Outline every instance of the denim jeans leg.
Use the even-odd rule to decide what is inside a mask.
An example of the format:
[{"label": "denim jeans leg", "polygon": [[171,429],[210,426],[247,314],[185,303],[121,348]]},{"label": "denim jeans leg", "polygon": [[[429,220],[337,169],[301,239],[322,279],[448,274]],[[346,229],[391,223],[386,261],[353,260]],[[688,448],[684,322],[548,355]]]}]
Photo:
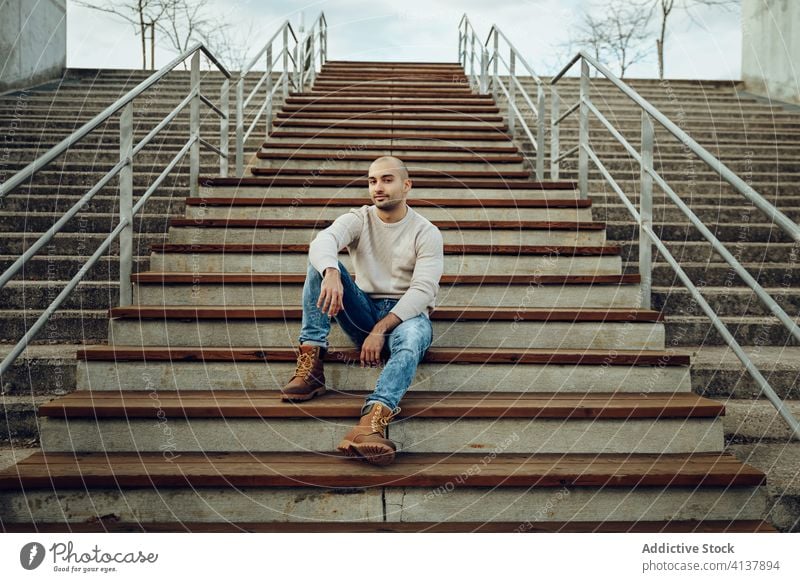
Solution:
[{"label": "denim jeans leg", "polygon": [[379,401],[392,409],[396,408],[413,381],[418,366],[432,342],[432,326],[428,317],[424,313],[403,322],[393,329],[388,339],[390,356],[379,378],[374,391],[365,398],[365,404],[374,401]]},{"label": "denim jeans leg", "polygon": [[[360,339],[361,343],[376,322],[375,311],[371,299],[355,283],[349,273],[340,261],[338,265],[343,286],[343,310],[336,316],[337,322],[354,342],[360,337],[361,330],[367,329]],[[317,306],[321,290],[322,276],[309,262],[303,290],[303,310],[301,330],[299,336],[299,342],[329,348],[328,338],[332,319]]]},{"label": "denim jeans leg", "polygon": [[353,342],[359,350],[367,336],[380,318],[373,299],[360,288],[356,284],[343,264],[339,261],[339,268],[342,276],[343,290],[343,310],[335,316],[336,322],[345,333]]},{"label": "denim jeans leg", "polygon": [[309,262],[302,294],[302,305],[303,309],[301,329],[298,340],[300,344],[305,344],[328,347],[328,337],[330,330],[330,318],[317,307],[321,288],[322,276]]}]

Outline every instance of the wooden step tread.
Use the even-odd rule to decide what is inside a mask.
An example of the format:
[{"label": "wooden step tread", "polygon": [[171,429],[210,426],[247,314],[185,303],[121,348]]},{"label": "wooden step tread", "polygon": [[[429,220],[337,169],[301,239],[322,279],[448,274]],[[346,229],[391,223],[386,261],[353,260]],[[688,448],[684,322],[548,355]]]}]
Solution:
[{"label": "wooden step tread", "polygon": [[[388,130],[393,133],[397,130],[408,131],[440,131],[443,126],[433,126],[424,123],[416,124],[393,125],[392,123],[356,123],[344,122],[332,124],[328,122],[322,121],[293,119],[289,120],[275,120],[273,124],[275,128],[288,127],[332,128],[341,129],[375,129]],[[506,138],[507,125],[501,125],[484,127],[476,126],[446,126],[447,130],[457,135],[463,132],[483,132],[502,133]]]},{"label": "wooden step tread", "polygon": [[[606,229],[606,224],[602,222],[531,221],[521,220],[431,220],[433,224],[441,230],[489,230],[502,229],[525,230],[563,231],[600,231]],[[326,228],[333,223],[335,219],[260,219],[238,218],[172,218],[169,226],[180,227],[221,228]]]},{"label": "wooden step tread", "polygon": [[[39,452],[0,472],[0,490],[41,488],[132,487],[225,487],[238,486],[287,487],[430,487],[463,482],[466,487],[639,487],[699,487],[759,486],[767,481],[764,473],[725,453],[663,454],[541,454],[530,455],[499,453],[477,473],[470,469],[485,456],[481,453],[400,453],[392,465],[377,467],[336,455],[308,453],[182,453],[167,460],[162,453],[43,453]],[[468,479],[455,480],[463,474],[471,475]]]},{"label": "wooden step tread", "polygon": [[[414,198],[409,197],[406,202],[413,207],[432,207],[436,208],[457,207],[480,208],[541,208],[545,209],[554,208],[590,208],[592,204],[590,199],[569,198],[563,199],[500,198]],[[351,206],[372,205],[372,200],[368,197],[344,197],[326,198],[320,197],[297,199],[289,199],[285,197],[254,197],[185,198],[185,206],[292,206],[320,206],[324,207],[333,206]]]},{"label": "wooden step tread", "polygon": [[528,522],[523,525],[519,521],[507,522],[324,522],[185,522],[127,522],[114,519],[75,523],[14,523],[6,521],[0,524],[0,533],[32,533],[153,532],[240,533],[244,532],[263,533],[496,533],[778,533],[776,529],[766,521],[748,520],[721,521],[715,520],[693,521],[618,521]]},{"label": "wooden step tread", "polygon": [[[131,275],[131,280],[138,284],[257,284],[269,283],[304,284],[306,273],[266,273],[248,272],[244,273],[234,272],[225,273],[213,272],[206,273],[198,272],[139,272]],[[443,275],[440,280],[440,284],[447,285],[472,284],[487,285],[491,284],[514,285],[562,285],[577,284],[600,285],[620,285],[641,283],[639,274],[614,275],[534,275]],[[356,278],[352,273],[350,278]]]},{"label": "wooden step tread", "polygon": [[396,104],[372,106],[368,104],[331,105],[320,104],[307,104],[303,105],[288,105],[283,107],[282,111],[288,113],[304,112],[321,113],[331,112],[342,113],[374,112],[395,113],[436,113],[443,112],[467,115],[478,114],[499,114],[499,108],[495,105],[472,105],[454,106],[410,105]]},{"label": "wooden step tread", "polygon": [[[369,164],[365,160],[364,170],[352,169],[320,168],[316,169],[306,168],[295,168],[282,166],[276,167],[262,167],[254,166],[249,169],[254,176],[275,176],[280,178],[298,175],[312,177],[306,178],[306,182],[315,184],[326,178],[345,177],[350,184],[355,180],[359,180],[358,186],[365,188],[367,177],[365,172]],[[429,180],[438,180],[443,176],[447,179],[453,180],[468,179],[494,179],[501,183],[510,179],[523,180],[530,179],[530,172],[526,170],[505,170],[501,168],[496,170],[435,170],[409,165],[409,170],[413,175],[414,184],[420,188],[420,183]],[[369,161],[373,160],[373,157],[369,157]]]},{"label": "wooden step tread", "polygon": [[[375,150],[382,152],[387,151],[451,152],[461,152],[468,151],[474,153],[489,153],[510,154],[519,153],[519,149],[515,146],[462,146],[464,147],[441,145],[422,145],[418,144],[405,146],[398,146],[388,143],[384,146],[379,145],[359,146],[357,150],[367,152]],[[267,141],[262,144],[262,148],[279,149],[298,151],[329,150],[333,151],[342,150],[346,151],[355,146],[347,143],[323,143],[281,142]]]},{"label": "wooden step tread", "polygon": [[[519,155],[484,155],[478,156],[474,154],[458,155],[442,155],[438,156],[407,154],[403,156],[403,161],[408,164],[416,162],[429,163],[439,163],[443,162],[454,163],[484,163],[488,164],[517,163],[524,161],[524,157]],[[259,159],[284,160],[291,161],[314,160],[329,160],[331,156],[325,153],[283,152],[266,152],[260,151],[255,155]],[[371,154],[342,153],[336,155],[336,161],[358,161],[371,162],[375,159],[375,155]]]},{"label": "wooden step tread", "polygon": [[[448,143],[463,141],[499,141],[511,143],[511,137],[507,134],[498,132],[473,134],[431,133],[422,134],[411,132],[404,133],[398,130],[393,130],[389,136],[386,132],[346,132],[331,130],[326,130],[313,135],[319,138],[333,138],[351,140],[357,138],[386,140],[391,139],[412,139],[428,141],[442,141]],[[292,138],[309,139],[309,133],[277,128],[270,135],[274,138]]]},{"label": "wooden step tread", "polygon": [[[431,347],[424,356],[422,363],[466,364],[504,364],[650,366],[688,366],[691,362],[689,353],[672,350],[569,350],[501,348],[493,349],[456,349]],[[209,347],[143,347],[96,346],[77,349],[76,359],[86,361],[244,362],[297,362],[297,351],[295,347],[277,348],[243,347],[213,348]],[[359,361],[361,351],[351,348],[330,347],[324,361],[334,364],[346,364]]]},{"label": "wooden step tread", "polygon": [[[220,186],[255,186],[264,188],[271,186],[290,186],[311,187],[309,186],[365,189],[365,183],[355,182],[351,179],[345,178],[321,177],[316,176],[312,170],[307,170],[305,176],[291,177],[245,177],[241,178],[229,177],[199,177],[201,185],[209,187]],[[575,191],[575,182],[543,182],[530,180],[509,182],[499,176],[494,179],[488,180],[480,180],[472,179],[468,180],[441,178],[436,179],[414,178],[414,188],[452,188],[460,190],[486,188],[509,190],[564,190]],[[362,174],[365,181],[366,175]]]},{"label": "wooden step tread", "polygon": [[415,104],[428,106],[445,105],[477,105],[496,106],[496,102],[489,96],[464,94],[464,95],[450,97],[416,96],[406,94],[393,96],[353,96],[349,97],[341,96],[330,96],[333,94],[313,95],[306,94],[289,96],[284,103],[291,105],[311,104],[326,105],[334,104],[339,105],[357,103],[375,105],[403,104],[408,105]]},{"label": "wooden step tread", "polygon": [[[658,322],[664,320],[661,312],[652,310],[620,308],[603,308],[535,309],[511,307],[437,307],[430,315],[431,320],[460,321],[490,321],[583,322]],[[112,307],[109,311],[111,318],[156,319],[174,318],[187,319],[214,319],[233,320],[274,319],[282,321],[302,318],[302,306],[264,307],[248,305],[236,306],[148,306]]]},{"label": "wooden step tread", "polygon": [[498,115],[477,114],[473,113],[467,114],[459,114],[455,112],[444,114],[417,112],[397,113],[377,111],[356,113],[352,112],[323,112],[303,110],[289,112],[281,111],[275,117],[280,120],[297,119],[311,120],[322,119],[369,120],[404,121],[410,120],[419,121],[481,122],[486,123],[499,123],[503,122],[503,117]]},{"label": "wooden step tread", "polygon": [[[620,255],[620,246],[597,246],[591,247],[559,246],[509,245],[443,244],[443,254],[480,254],[529,256],[538,255],[570,257],[577,256],[611,256]],[[156,243],[151,245],[151,252],[168,253],[250,253],[308,253],[310,244],[278,243],[214,243],[198,244]]]},{"label": "wooden step tread", "polygon": [[[690,393],[589,393],[579,394],[476,392],[463,393],[427,392],[422,393],[408,392],[401,401],[401,411],[396,418],[460,418],[591,419],[614,419],[715,418],[724,415],[725,409],[721,403]],[[159,411],[169,418],[351,418],[358,419],[367,391],[330,391],[325,395],[310,401],[290,404],[282,401],[280,392],[271,390],[221,391],[183,390],[159,393]],[[39,416],[62,418],[153,418],[153,398],[147,390],[135,391],[77,391],[41,405],[38,412]]]}]

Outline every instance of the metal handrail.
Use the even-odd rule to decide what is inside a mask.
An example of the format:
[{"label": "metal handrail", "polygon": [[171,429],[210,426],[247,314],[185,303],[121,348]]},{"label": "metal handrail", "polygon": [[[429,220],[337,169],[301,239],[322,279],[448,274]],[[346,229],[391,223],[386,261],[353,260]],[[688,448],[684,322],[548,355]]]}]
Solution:
[{"label": "metal handrail", "polygon": [[[675,272],[726,343],[732,350],[767,398],[787,423],[795,436],[800,437],[800,424],[695,285],[653,229],[652,218],[652,199],[653,181],[657,184],[760,300],[778,319],[794,338],[800,341],[800,327],[766,291],[725,246],[683,201],[669,184],[653,167],[654,133],[653,120],[657,121],[669,131],[772,219],[797,241],[798,226],[747,185],[745,189],[738,187],[745,182],[676,126],[665,116],[626,84],[584,51],[580,51],[552,80],[554,104],[559,98],[554,86],[577,61],[581,62],[580,98],[578,104],[559,117],[557,106],[553,107],[551,139],[558,143],[558,128],[561,121],[576,110],[580,113],[578,145],[563,154],[559,152],[557,144],[553,149],[553,163],[557,173],[559,160],[577,151],[579,155],[579,188],[582,197],[586,197],[588,185],[588,161],[592,162],[623,203],[639,227],[639,269],[641,280],[641,306],[650,308],[652,281],[652,245],[655,245],[661,255]],[[636,150],[591,101],[589,94],[589,64],[619,88],[639,106],[642,112],[642,124],[641,153]],[[640,210],[636,208],[590,146],[588,118],[591,112],[640,166]]]},{"label": "metal handrail", "polygon": [[173,70],[195,52],[199,49],[228,79],[232,75],[204,45],[197,43],[152,75],[140,83],[126,94],[41,156],[0,185],[0,200],[10,192],[62,154],[69,148],[108,120],[125,106],[162,79],[165,75]]},{"label": "metal handrail", "polygon": [[[459,23],[459,61],[466,70],[467,60],[466,45],[471,44],[470,64],[473,70],[468,76],[472,87],[472,76],[477,79],[477,90],[481,93],[487,93],[489,89],[489,79],[491,78],[491,91],[497,101],[500,88],[507,101],[506,108],[506,117],[508,121],[508,131],[513,139],[518,119],[536,154],[535,172],[537,180],[544,180],[545,118],[545,87],[543,82],[520,52],[500,29],[493,24],[485,41],[481,44],[481,67],[479,77],[474,74],[475,43],[478,35],[465,13]],[[520,80],[516,70],[517,61],[521,64],[535,83],[537,91],[536,104]],[[517,89],[536,119],[536,136],[534,134],[516,103]],[[509,80],[508,86],[501,80],[499,67],[501,63],[505,66]],[[508,50],[508,61],[503,57],[500,46],[501,39],[505,44],[504,50]],[[493,69],[490,78],[489,70],[490,64]],[[487,47],[492,43],[491,53]]]},{"label": "metal handrail", "polygon": [[[1,290],[24,266],[40,250],[115,177],[119,176],[119,222],[53,301],[48,306],[0,363],[0,377],[4,374],[35,337],[72,291],[117,238],[120,242],[120,306],[130,305],[132,301],[131,273],[133,257],[133,218],[183,158],[188,154],[190,159],[190,196],[197,196],[200,163],[199,148],[203,144],[219,155],[222,175],[227,175],[228,119],[228,90],[231,74],[206,47],[199,43],[194,45],[142,82],[113,104],[0,186],[0,198],[5,196],[119,112],[119,161],[93,186],[46,232],[0,275]],[[187,59],[191,57],[190,88],[186,97],[134,146],[133,140],[133,101]],[[133,158],[157,135],[178,116],[186,107],[190,108],[190,134],[187,141],[135,204],[133,204]],[[200,54],[205,55],[226,77],[221,86],[221,106],[217,107],[200,90]],[[200,137],[200,119],[199,110],[201,102],[209,105],[212,112],[220,117],[219,149]]]},{"label": "metal handrail", "polygon": [[[294,91],[303,92],[308,78],[313,83],[316,57],[319,56],[320,69],[327,59],[327,21],[322,11],[307,33],[304,29],[302,12],[298,34],[287,19],[242,70],[236,82],[235,168],[235,175],[240,178],[244,176],[244,144],[255,129],[261,119],[265,116],[265,140],[272,133],[273,107],[277,88],[281,87],[284,101],[289,97],[289,83]],[[245,77],[261,59],[266,59],[266,70],[252,90],[245,96],[244,85]],[[245,129],[246,110],[265,84],[265,96],[248,127]],[[277,52],[273,50],[273,45],[280,35],[283,47]],[[278,61],[282,62],[280,75],[273,81]],[[314,43],[318,37],[319,49],[314,51]],[[312,50],[306,55],[306,44],[310,44]]]},{"label": "metal handrail", "polygon": [[768,216],[771,222],[777,225],[796,242],[800,242],[800,226],[793,221],[779,210],[723,163],[706,149],[699,144],[685,132],[639,94],[586,52],[582,50],[551,80],[551,85],[555,85],[562,76],[580,59],[590,64],[635,103],[710,167],[723,179]]},{"label": "metal handrail", "polygon": [[[467,64],[469,61],[469,71],[466,75],[470,82],[470,87],[480,93],[487,93],[488,87],[486,71],[488,67],[488,55],[467,15],[463,14],[458,26],[459,30],[459,57],[458,62],[462,64],[466,73],[467,69]],[[480,60],[481,60],[479,76],[475,72],[475,45],[478,44],[481,48]],[[467,59],[467,45],[469,45],[469,59]]]}]

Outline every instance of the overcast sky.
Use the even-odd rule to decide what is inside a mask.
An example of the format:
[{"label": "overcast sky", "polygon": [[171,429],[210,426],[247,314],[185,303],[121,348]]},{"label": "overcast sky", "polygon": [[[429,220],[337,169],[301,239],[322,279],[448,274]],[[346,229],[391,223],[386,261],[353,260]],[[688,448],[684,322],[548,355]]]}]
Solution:
[{"label": "overcast sky", "polygon": [[[250,46],[259,48],[286,18],[298,25],[301,11],[309,23],[323,9],[329,24],[328,54],[330,60],[457,61],[458,23],[463,13],[468,14],[480,37],[484,38],[494,22],[507,35],[540,74],[550,75],[566,57],[565,44],[586,10],[596,10],[601,3],[584,0],[402,0],[345,0],[309,2],[282,0],[211,0],[210,8],[220,20],[228,21],[241,39],[252,29]],[[669,17],[666,47],[666,77],[673,78],[736,79],[740,78],[741,52],[740,10],[708,7],[695,10],[691,15],[677,11]],[[67,25],[68,67],[111,68],[139,68],[141,63],[139,43],[132,26],[109,15],[77,6],[68,0]],[[655,35],[653,31],[651,55],[648,59],[629,70],[629,77],[656,77]],[[176,54],[167,45],[156,48],[156,66],[162,65]]]}]

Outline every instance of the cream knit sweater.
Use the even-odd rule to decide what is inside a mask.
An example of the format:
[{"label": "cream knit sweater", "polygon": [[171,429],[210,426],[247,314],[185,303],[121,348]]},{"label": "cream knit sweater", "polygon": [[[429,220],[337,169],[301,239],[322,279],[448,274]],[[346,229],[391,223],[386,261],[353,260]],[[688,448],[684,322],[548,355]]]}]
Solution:
[{"label": "cream knit sweater", "polygon": [[357,286],[373,298],[399,298],[398,303],[390,310],[403,321],[423,313],[428,317],[435,306],[435,298],[439,288],[439,281],[443,271],[443,240],[438,228],[410,207],[403,219],[395,223],[385,223],[376,214],[374,205],[364,205],[340,216],[327,228],[319,233],[310,245],[309,259],[313,267],[322,274],[329,267],[338,268],[338,252],[346,246],[353,260]]}]

